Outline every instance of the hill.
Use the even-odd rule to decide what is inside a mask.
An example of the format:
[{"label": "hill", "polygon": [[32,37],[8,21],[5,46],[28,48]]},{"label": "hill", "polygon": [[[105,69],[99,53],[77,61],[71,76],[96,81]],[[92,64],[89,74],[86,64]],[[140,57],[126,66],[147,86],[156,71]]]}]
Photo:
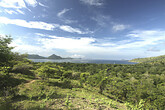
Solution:
[{"label": "hill", "polygon": [[60,56],[58,56],[54,54],[46,58],[49,59],[64,59]]},{"label": "hill", "polygon": [[[48,57],[44,57],[36,54],[27,54],[27,58],[30,59],[75,59],[70,57],[64,58],[63,57],[53,54]],[[80,58],[79,57],[79,59],[80,59]]]},{"label": "hill", "polygon": [[151,62],[165,62],[165,55],[161,55],[161,56],[154,57],[142,58],[138,58],[130,60],[130,62],[144,63]]},{"label": "hill", "polygon": [[28,54],[27,57],[29,59],[46,59],[46,57],[41,56],[34,54],[30,54],[32,55]]}]

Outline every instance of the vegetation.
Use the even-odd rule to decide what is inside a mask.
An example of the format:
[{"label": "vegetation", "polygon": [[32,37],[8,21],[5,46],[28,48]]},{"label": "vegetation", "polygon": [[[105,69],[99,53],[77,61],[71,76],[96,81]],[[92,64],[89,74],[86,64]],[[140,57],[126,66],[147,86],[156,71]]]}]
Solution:
[{"label": "vegetation", "polygon": [[161,55],[163,56],[154,57],[144,58],[140,58],[129,60],[132,62],[144,63],[145,62],[163,62],[161,63],[165,62],[165,55]]},{"label": "vegetation", "polygon": [[150,61],[133,65],[113,64],[87,64],[65,63],[51,63],[53,62],[38,63],[32,62],[23,57],[25,56],[20,54],[11,52],[12,48],[7,45],[11,43],[11,38],[6,36],[7,37],[0,38],[0,48],[3,52],[1,50],[0,57],[0,76],[0,110],[52,110],[56,109],[77,110],[81,109],[90,110],[96,109],[101,110],[107,109],[134,110],[165,110],[165,58],[160,59],[162,60]]}]

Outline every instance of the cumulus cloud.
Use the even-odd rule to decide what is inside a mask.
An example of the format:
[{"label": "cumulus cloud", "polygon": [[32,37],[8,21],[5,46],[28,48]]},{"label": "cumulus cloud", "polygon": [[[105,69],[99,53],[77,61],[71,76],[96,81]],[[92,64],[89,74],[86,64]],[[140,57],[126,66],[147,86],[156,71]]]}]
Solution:
[{"label": "cumulus cloud", "polygon": [[[160,45],[160,43],[165,41],[165,31],[157,31],[147,30],[143,30],[141,31],[133,31],[131,32],[127,35],[125,35],[129,38],[125,40],[115,41],[115,42],[110,40],[102,42],[98,42],[99,39],[92,38],[88,37],[84,38],[70,38],[53,36],[41,34],[38,33],[37,35],[42,36],[47,36],[52,38],[53,39],[46,38],[48,39],[40,39],[40,40],[45,47],[50,48],[55,48],[62,49],[66,50],[70,52],[76,52],[89,51],[107,52],[110,51],[119,51],[127,49],[128,50],[135,50],[141,48],[147,48],[151,46]],[[136,38],[134,38],[134,34],[136,37]],[[138,36],[138,39],[137,37]],[[161,44],[163,45],[162,43]],[[157,49],[158,51],[158,48]]]},{"label": "cumulus cloud", "polygon": [[54,53],[55,51],[50,49],[46,49],[42,47],[36,45],[32,45],[28,44],[21,39],[15,39],[17,40],[13,40],[13,42],[9,45],[16,48],[13,49],[14,52],[26,53],[31,54],[37,54],[45,56],[47,56]]},{"label": "cumulus cloud", "polygon": [[[42,38],[37,40],[41,43],[42,43],[45,48],[50,48],[48,49],[53,48],[54,48],[66,50],[70,51],[73,50],[81,49],[85,49],[89,48],[91,43],[95,41],[95,39],[93,38],[71,38],[63,37],[51,36],[47,36],[51,38]],[[41,36],[44,36],[42,33]]]},{"label": "cumulus cloud", "polygon": [[9,19],[5,17],[0,17],[0,23],[5,24],[12,24],[24,27],[31,28],[39,29],[48,30],[52,30],[57,26],[55,24],[51,24],[43,22],[37,21],[30,21],[28,22],[24,20],[16,19]]},{"label": "cumulus cloud", "polygon": [[80,0],[82,3],[83,1],[83,3],[88,5],[99,6],[103,5],[103,4],[102,0]]},{"label": "cumulus cloud", "polygon": [[[60,37],[48,35],[44,35],[47,37],[43,38],[44,34],[37,34],[42,36],[43,37],[38,39],[39,44],[41,44],[43,48],[48,49],[54,49],[63,50],[67,53],[71,54],[73,55],[69,55],[76,58],[80,57],[91,58],[100,58],[104,56],[105,57],[112,57],[113,55],[113,59],[117,58],[121,53],[122,51],[115,48],[109,46],[105,47],[104,47],[97,45],[96,41],[97,39],[89,37],[81,38],[74,38]],[[128,55],[128,51],[124,51],[127,52]],[[130,53],[129,55],[131,55]]]},{"label": "cumulus cloud", "polygon": [[[127,39],[118,41],[110,40],[97,42],[100,40],[92,37],[76,37],[78,38],[72,37],[60,37],[52,35],[47,35],[39,33],[36,33],[36,37],[35,41],[37,45],[40,44],[37,47],[31,46],[28,47],[28,45],[21,44],[22,47],[29,48],[31,49],[27,50],[32,53],[36,51],[40,54],[38,51],[45,51],[45,53],[53,54],[55,50],[61,50],[65,52],[68,56],[76,58],[82,57],[89,58],[93,58],[94,55],[96,59],[97,58],[107,58],[118,59],[129,58],[140,57],[151,56],[151,52],[153,52],[152,56],[153,55],[157,55],[165,53],[164,49],[163,49],[162,45],[165,45],[161,42],[165,42],[165,31],[153,30],[143,30],[139,31],[133,31],[124,36],[128,38]],[[138,55],[133,54],[138,52]],[[156,47],[157,48],[152,48],[152,47]],[[20,49],[19,51],[21,50],[21,46]],[[119,55],[123,54],[122,55],[122,56]]]}]

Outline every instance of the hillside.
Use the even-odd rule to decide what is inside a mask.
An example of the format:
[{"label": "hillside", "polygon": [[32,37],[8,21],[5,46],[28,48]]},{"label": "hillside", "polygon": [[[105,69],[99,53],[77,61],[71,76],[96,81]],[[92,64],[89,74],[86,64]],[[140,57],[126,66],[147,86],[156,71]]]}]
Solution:
[{"label": "hillside", "polygon": [[152,57],[144,58],[138,58],[130,60],[130,62],[144,63],[151,62],[165,62],[165,55],[161,55],[163,56]]},{"label": "hillside", "polygon": [[49,78],[49,81],[45,80],[37,79],[34,77],[17,73],[17,74],[12,73],[11,75],[15,78],[17,82],[20,80],[24,81],[16,86],[18,89],[14,91],[16,96],[12,101],[12,105],[8,105],[7,107],[3,106],[1,106],[1,102],[0,103],[0,110],[12,110],[13,106],[16,110],[85,110],[96,110],[100,109],[109,110],[114,110],[118,108],[121,110],[125,110],[126,106],[122,103],[117,102],[114,100],[110,99],[105,96],[100,94],[97,92],[93,91],[83,88],[81,88],[78,81],[76,80],[71,80],[71,82],[67,82],[59,80],[60,79]]}]

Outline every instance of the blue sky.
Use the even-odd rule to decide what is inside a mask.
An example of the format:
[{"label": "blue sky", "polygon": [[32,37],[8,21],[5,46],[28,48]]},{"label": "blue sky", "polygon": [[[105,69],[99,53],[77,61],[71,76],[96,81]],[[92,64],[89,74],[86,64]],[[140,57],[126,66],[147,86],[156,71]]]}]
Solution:
[{"label": "blue sky", "polygon": [[37,54],[44,56],[48,56],[52,54],[56,54],[65,57],[83,58],[98,59],[129,59],[141,57],[145,57],[156,56],[165,54],[165,0],[0,0],[0,35],[10,35],[13,37],[13,41],[11,45],[15,47],[14,51],[22,53]]}]

